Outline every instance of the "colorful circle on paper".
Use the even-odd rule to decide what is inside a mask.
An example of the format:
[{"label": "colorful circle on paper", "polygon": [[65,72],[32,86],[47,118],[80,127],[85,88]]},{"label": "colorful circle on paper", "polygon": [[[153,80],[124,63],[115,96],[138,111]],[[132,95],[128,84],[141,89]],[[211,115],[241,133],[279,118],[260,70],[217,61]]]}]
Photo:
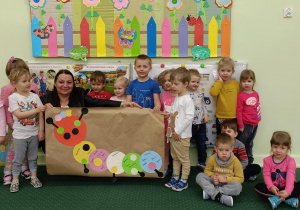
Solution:
[{"label": "colorful circle on paper", "polygon": [[94,144],[90,142],[86,141],[82,141],[82,142],[75,146],[73,150],[73,155],[76,161],[82,164],[88,164],[88,161],[90,156],[95,149],[96,151],[96,148]]},{"label": "colorful circle on paper", "polygon": [[130,153],[126,155],[125,156],[123,159],[122,166],[124,170],[127,174],[133,175],[137,175],[139,173],[137,172],[142,172],[143,170],[140,165],[140,155],[136,153]]},{"label": "colorful circle on paper", "polygon": [[80,123],[78,123],[79,116],[71,116],[63,118],[60,121],[56,121],[56,124],[59,128],[54,127],[54,133],[57,140],[62,144],[68,146],[74,146],[78,144],[85,139],[87,132],[87,128],[85,123],[83,119],[80,120]]},{"label": "colorful circle on paper", "polygon": [[125,154],[121,152],[117,151],[115,151],[110,154],[107,159],[107,167],[110,172],[116,174],[120,174],[124,172],[124,170],[122,166],[122,162],[125,156]]},{"label": "colorful circle on paper", "polygon": [[155,173],[155,170],[159,170],[161,168],[162,164],[162,159],[160,155],[157,152],[153,151],[147,151],[143,153],[140,158],[140,163],[141,167],[145,172],[150,173]]},{"label": "colorful circle on paper", "polygon": [[103,149],[96,149],[90,154],[89,159],[89,164],[91,168],[95,171],[103,171],[107,170],[107,159],[109,155],[109,152]]}]

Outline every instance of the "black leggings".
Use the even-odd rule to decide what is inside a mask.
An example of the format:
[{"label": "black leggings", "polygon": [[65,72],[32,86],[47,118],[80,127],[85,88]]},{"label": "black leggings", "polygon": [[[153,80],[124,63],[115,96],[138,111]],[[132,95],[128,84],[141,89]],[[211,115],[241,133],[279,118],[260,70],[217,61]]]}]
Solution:
[{"label": "black leggings", "polygon": [[[265,196],[270,197],[274,196],[274,194],[268,190],[266,184],[264,183],[260,183],[256,184],[255,188],[256,192],[260,194]],[[291,195],[287,198],[295,197],[293,198],[299,198],[300,192],[300,182],[295,182],[294,185],[294,190],[293,190]],[[280,188],[279,191],[286,189],[284,188]]]}]

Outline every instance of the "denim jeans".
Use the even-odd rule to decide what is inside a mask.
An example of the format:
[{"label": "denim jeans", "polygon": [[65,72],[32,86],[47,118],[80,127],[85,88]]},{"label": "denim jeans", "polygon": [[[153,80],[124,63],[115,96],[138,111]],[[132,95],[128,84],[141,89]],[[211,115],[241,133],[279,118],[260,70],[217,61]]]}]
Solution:
[{"label": "denim jeans", "polygon": [[207,141],[206,134],[206,124],[204,123],[202,124],[192,125],[192,137],[195,141],[197,147],[198,155],[198,163],[205,163],[206,161],[207,156],[206,149],[206,139]]},{"label": "denim jeans", "polygon": [[248,156],[249,164],[252,164],[254,160],[253,155],[252,149],[253,147],[253,141],[255,137],[257,131],[258,125],[255,126],[247,124],[244,123],[244,131],[242,134],[239,130],[238,133],[237,139],[242,142],[245,146],[247,155]]}]

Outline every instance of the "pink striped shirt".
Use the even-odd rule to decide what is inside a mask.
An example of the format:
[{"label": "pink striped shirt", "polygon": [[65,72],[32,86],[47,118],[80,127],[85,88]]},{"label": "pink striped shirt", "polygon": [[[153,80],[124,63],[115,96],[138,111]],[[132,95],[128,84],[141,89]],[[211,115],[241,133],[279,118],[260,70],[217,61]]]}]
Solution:
[{"label": "pink striped shirt", "polygon": [[4,102],[0,101],[0,136],[6,136],[6,125],[5,112],[4,108],[3,103]]}]

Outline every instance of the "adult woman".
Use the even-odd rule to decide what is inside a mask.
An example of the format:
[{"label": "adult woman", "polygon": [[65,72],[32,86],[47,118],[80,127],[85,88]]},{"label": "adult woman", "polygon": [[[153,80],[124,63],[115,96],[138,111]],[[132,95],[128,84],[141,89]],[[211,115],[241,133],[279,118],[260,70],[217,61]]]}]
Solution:
[{"label": "adult woman", "polygon": [[[138,104],[131,102],[123,102],[107,100],[97,99],[91,97],[85,94],[84,88],[75,87],[75,83],[74,78],[71,72],[67,70],[63,69],[58,72],[55,77],[54,82],[54,90],[47,94],[42,96],[41,99],[42,103],[48,107],[52,108],[53,107],[61,107],[65,108],[72,107],[135,107],[142,108]],[[45,153],[45,141],[42,141],[40,144]]]}]

